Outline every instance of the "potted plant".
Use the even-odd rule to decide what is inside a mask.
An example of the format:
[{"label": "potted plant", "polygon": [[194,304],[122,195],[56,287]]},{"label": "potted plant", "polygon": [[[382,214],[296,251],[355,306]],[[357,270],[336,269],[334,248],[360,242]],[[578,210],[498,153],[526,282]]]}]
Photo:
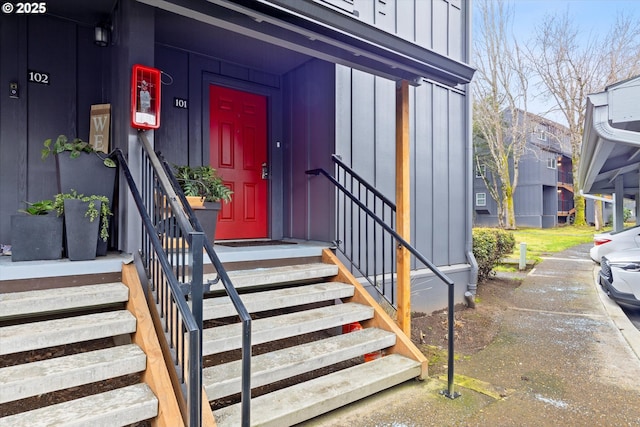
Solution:
[{"label": "potted plant", "polygon": [[109,218],[112,214],[109,204],[109,199],[102,195],[92,195],[86,196],[74,190],[68,193],[56,194],[53,205],[59,216],[64,214],[64,223],[67,253],[70,260],[88,260],[95,259],[98,239],[107,242]]},{"label": "potted plant", "polygon": [[[55,140],[49,139],[45,140],[41,155],[43,161],[51,155],[55,155],[57,171],[58,192],[62,194],[68,194],[74,189],[80,194],[86,194],[106,197],[110,204],[113,198],[116,174],[116,163],[104,153],[95,151],[91,145],[79,138],[69,139],[64,135],[59,135]],[[107,249],[107,241],[98,240],[97,255],[106,255]],[[113,206],[109,205],[110,211]]]},{"label": "potted plant", "polygon": [[12,261],[49,260],[62,258],[62,218],[58,217],[54,209],[54,202],[50,200],[42,200],[34,203],[26,202],[26,209],[21,209],[17,215],[12,215],[11,220],[12,252],[11,256]]},{"label": "potted plant", "polygon": [[229,187],[225,185],[217,170],[210,166],[197,166],[193,167],[185,165],[173,165],[174,173],[179,184],[186,197],[194,197],[198,202],[194,203],[190,201],[191,206],[194,208],[196,215],[203,228],[204,234],[213,241],[215,237],[215,231],[218,215],[221,208],[221,202],[231,202],[233,192]]}]

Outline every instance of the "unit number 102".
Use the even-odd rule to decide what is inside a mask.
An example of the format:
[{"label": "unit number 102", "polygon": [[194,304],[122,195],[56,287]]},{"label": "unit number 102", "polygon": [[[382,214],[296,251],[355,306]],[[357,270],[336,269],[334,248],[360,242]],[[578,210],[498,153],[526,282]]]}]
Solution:
[{"label": "unit number 102", "polygon": [[48,85],[50,84],[49,75],[48,73],[33,71],[28,71],[28,80],[29,82],[41,84]]}]

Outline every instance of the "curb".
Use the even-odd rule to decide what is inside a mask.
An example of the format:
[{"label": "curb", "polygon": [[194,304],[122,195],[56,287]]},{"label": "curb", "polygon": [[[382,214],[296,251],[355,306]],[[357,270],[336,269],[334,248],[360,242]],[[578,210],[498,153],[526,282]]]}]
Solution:
[{"label": "curb", "polygon": [[594,263],[593,271],[594,283],[596,287],[599,298],[608,316],[613,322],[635,355],[640,361],[640,332],[628,318],[617,303],[610,298],[609,297],[598,283],[598,278],[599,270],[598,265]]}]

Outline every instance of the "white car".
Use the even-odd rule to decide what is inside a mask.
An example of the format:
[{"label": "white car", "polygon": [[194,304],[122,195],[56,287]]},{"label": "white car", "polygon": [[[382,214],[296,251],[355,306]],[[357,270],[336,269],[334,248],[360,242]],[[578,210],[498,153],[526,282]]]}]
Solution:
[{"label": "white car", "polygon": [[635,248],[610,253],[602,258],[599,280],[600,284],[611,298],[620,304],[640,307],[640,248]]},{"label": "white car", "polygon": [[609,253],[626,249],[635,248],[640,248],[640,225],[635,225],[637,226],[627,228],[621,231],[604,233],[594,235],[594,245],[590,251],[590,256],[595,262],[600,263],[602,257]]}]

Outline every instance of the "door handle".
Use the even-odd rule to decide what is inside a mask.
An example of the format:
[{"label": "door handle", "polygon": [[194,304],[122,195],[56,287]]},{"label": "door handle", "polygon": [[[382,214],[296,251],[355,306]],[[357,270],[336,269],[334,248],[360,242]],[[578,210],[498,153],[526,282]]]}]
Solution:
[{"label": "door handle", "polygon": [[266,162],[262,163],[262,169],[261,178],[264,180],[268,179],[269,175],[269,172],[268,167]]}]

